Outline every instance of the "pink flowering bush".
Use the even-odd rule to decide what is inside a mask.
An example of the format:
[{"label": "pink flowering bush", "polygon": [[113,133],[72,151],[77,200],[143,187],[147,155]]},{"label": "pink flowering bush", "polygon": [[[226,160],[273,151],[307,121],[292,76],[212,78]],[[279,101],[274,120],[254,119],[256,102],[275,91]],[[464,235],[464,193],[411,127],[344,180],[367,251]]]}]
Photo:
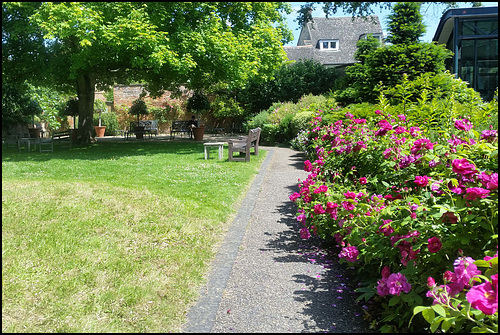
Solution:
[{"label": "pink flowering bush", "polygon": [[[299,183],[299,191],[289,196],[298,206],[297,220],[303,236],[304,228],[325,240],[330,240],[338,246],[340,262],[354,266],[362,281],[359,299],[379,301],[385,308],[380,317],[398,327],[406,326],[413,315],[414,307],[433,302],[447,303],[454,293],[467,290],[473,300],[472,309],[486,305],[480,294],[490,292],[494,284],[475,287],[470,280],[478,275],[473,260],[481,258],[484,252],[496,248],[498,229],[498,175],[497,140],[474,131],[472,122],[464,117],[456,119],[453,130],[433,136],[400,112],[395,117],[378,108],[368,119],[359,119],[350,113],[332,123],[324,121],[325,115],[320,110],[312,122],[308,137],[308,158],[303,167],[310,175]],[[454,280],[448,286],[436,289],[443,293],[437,299],[427,294],[428,277],[437,278],[455,265]],[[412,325],[423,328],[427,319],[415,318]],[[464,258],[453,264],[460,250],[471,259]],[[382,278],[372,275],[380,273],[381,267],[385,269]]]},{"label": "pink flowering bush", "polygon": [[414,307],[414,315],[421,313],[423,317],[429,324],[433,332],[440,327],[444,333],[452,330],[456,332],[498,332],[498,252],[493,256],[487,256],[480,260],[476,261],[470,257],[460,256],[454,263],[454,272],[447,270],[443,276],[444,284],[438,286],[434,278],[429,277],[427,282],[428,290],[426,296],[434,300],[431,307],[419,306]]}]

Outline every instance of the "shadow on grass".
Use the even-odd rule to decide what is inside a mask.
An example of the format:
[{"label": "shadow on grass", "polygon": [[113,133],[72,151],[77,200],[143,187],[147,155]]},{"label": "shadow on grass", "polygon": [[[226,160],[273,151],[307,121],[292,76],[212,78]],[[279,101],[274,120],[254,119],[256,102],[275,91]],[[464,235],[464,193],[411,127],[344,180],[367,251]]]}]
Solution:
[{"label": "shadow on grass", "polygon": [[75,146],[71,149],[67,147],[60,147],[56,142],[53,152],[45,152],[33,151],[29,152],[25,151],[18,152],[16,148],[2,148],[2,162],[9,162],[30,161],[34,162],[41,161],[48,161],[53,159],[84,160],[97,160],[116,159],[121,157],[153,155],[160,154],[168,154],[185,155],[200,154],[202,159],[204,159],[203,150],[203,143],[190,141],[172,141],[166,142],[144,141],[130,142],[126,141],[120,142],[118,141],[108,142],[104,142],[91,144],[87,146]]}]

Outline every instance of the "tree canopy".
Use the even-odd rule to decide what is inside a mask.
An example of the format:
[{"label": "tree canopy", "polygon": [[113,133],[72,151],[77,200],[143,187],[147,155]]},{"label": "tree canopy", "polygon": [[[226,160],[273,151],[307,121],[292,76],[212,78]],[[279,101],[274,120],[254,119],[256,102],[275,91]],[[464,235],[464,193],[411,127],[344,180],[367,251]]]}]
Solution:
[{"label": "tree canopy", "polygon": [[3,74],[15,80],[28,77],[16,76],[16,73],[28,74],[49,84],[56,84],[62,87],[73,86],[79,101],[79,142],[90,142],[92,134],[92,116],[95,87],[103,89],[115,83],[143,82],[153,96],[161,94],[163,90],[176,90],[182,85],[194,89],[203,89],[215,83],[231,88],[242,86],[250,76],[267,78],[279,67],[286,58],[282,45],[292,39],[292,32],[286,27],[285,14],[292,12],[288,3],[248,2],[95,2],[25,3],[3,2],[2,7],[2,37]]}]

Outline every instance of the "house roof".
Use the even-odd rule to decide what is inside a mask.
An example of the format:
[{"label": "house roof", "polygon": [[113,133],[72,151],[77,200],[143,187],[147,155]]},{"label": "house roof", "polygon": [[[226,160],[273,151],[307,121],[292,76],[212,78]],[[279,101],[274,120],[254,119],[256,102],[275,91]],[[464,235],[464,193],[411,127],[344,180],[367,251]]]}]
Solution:
[{"label": "house roof", "polygon": [[[359,39],[368,34],[382,34],[382,28],[379,21],[378,16],[374,15],[366,18],[338,17],[323,18],[317,17],[303,26],[296,46],[284,47],[289,60],[312,59],[319,61],[322,65],[345,65],[355,63],[354,54],[357,48],[356,45]],[[319,41],[325,39],[332,40],[338,40],[338,51],[324,50],[320,50],[319,45]]]}]

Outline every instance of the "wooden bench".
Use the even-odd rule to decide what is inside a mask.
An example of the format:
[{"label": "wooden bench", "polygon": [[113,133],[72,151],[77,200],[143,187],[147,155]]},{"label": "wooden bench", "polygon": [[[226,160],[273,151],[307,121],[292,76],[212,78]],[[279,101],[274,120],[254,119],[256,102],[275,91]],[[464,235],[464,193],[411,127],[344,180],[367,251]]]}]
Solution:
[{"label": "wooden bench", "polygon": [[[72,147],[72,129],[68,129],[70,130],[58,131],[53,132],[51,137],[49,138],[42,138],[38,139],[38,143],[40,148],[40,152],[53,152],[53,145],[54,141],[59,141],[60,145],[64,143],[70,144],[69,145],[70,150]],[[50,149],[44,149],[45,146],[50,146]]]},{"label": "wooden bench", "polygon": [[[237,139],[228,139],[228,161],[242,161],[249,162],[250,160],[251,148],[254,147],[254,154],[258,156],[259,147],[259,143],[261,128],[249,129],[248,136],[241,136]],[[241,153],[237,156],[239,157],[234,157],[235,152]],[[244,156],[240,155],[244,152]]]},{"label": "wooden bench", "polygon": [[192,121],[190,120],[177,120],[172,122],[172,124],[170,132],[171,139],[175,138],[175,134],[177,133],[181,133],[181,134],[185,133],[190,135],[191,138],[192,136],[192,127],[191,129]]},{"label": "wooden bench", "polygon": [[137,138],[143,138],[144,134],[149,135],[150,139],[152,134],[158,135],[158,121],[156,120],[140,120],[139,122],[135,121],[130,123],[130,126],[128,131],[124,131],[125,138],[128,140],[128,138],[132,136],[134,134],[138,135]]}]

